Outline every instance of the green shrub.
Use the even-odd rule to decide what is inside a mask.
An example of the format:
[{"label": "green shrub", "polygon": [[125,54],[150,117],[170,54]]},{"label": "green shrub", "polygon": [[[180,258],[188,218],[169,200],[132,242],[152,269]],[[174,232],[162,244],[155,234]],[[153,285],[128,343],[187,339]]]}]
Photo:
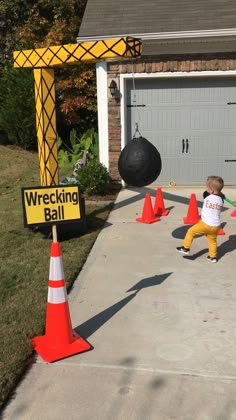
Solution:
[{"label": "green shrub", "polygon": [[95,194],[101,194],[106,192],[110,183],[111,179],[108,171],[105,166],[95,159],[88,162],[87,165],[79,169],[77,177],[80,184],[82,192],[85,192],[90,195]]},{"label": "green shrub", "polygon": [[88,155],[89,159],[98,159],[99,153],[99,145],[98,134],[93,127],[84,133],[80,139],[77,134],[75,129],[71,129],[69,137],[69,146],[64,147],[65,144],[58,134],[57,136],[58,158],[59,167],[61,168],[71,163],[73,167],[78,159],[82,159],[84,151],[88,151]]}]

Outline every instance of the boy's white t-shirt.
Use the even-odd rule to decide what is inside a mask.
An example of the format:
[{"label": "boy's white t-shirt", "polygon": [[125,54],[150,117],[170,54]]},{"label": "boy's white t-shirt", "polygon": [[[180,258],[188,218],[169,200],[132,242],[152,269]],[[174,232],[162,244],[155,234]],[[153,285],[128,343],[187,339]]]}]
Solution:
[{"label": "boy's white t-shirt", "polygon": [[204,200],[202,209],[201,214],[201,220],[205,223],[210,226],[220,226],[221,223],[220,216],[223,205],[223,199],[219,195],[209,194]]}]

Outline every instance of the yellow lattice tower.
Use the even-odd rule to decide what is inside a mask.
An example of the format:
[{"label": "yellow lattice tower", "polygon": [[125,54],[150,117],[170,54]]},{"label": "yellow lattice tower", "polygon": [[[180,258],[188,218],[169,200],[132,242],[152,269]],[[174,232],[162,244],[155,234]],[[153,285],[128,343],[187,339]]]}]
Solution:
[{"label": "yellow lattice tower", "polygon": [[38,144],[38,150],[40,169],[40,178],[42,186],[48,186],[57,185],[59,181],[56,138],[55,90],[54,67],[63,66],[69,64],[75,64],[81,61],[88,62],[93,62],[104,61],[112,59],[125,59],[136,58],[141,55],[141,49],[142,45],[139,39],[128,37],[117,38],[92,42],[54,46],[29,50],[14,51],[14,67],[19,68],[34,68],[36,113],[36,124]]},{"label": "yellow lattice tower", "polygon": [[35,91],[36,113],[36,127],[38,142],[38,151],[40,167],[40,175],[41,185],[45,186],[50,185],[58,185],[58,171],[57,152],[56,139],[57,135],[56,130],[55,96],[54,69],[34,69]]}]

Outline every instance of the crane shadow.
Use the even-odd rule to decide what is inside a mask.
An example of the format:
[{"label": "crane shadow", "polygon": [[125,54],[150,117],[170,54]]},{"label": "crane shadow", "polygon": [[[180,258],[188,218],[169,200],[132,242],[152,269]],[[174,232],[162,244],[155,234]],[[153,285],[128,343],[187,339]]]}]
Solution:
[{"label": "crane shadow", "polygon": [[75,328],[74,329],[75,332],[80,335],[85,339],[87,339],[95,332],[107,322],[125,306],[136,296],[137,292],[134,293],[117,302],[94,316]]},{"label": "crane shadow", "polygon": [[[136,187],[126,187],[125,189],[129,191],[139,193],[131,197],[125,199],[119,202],[116,202],[113,209],[115,210],[123,207],[127,205],[132,204],[144,199],[145,195],[150,192],[151,197],[155,198],[156,196],[156,189],[148,187],[144,187],[140,188]],[[177,203],[189,205],[190,198],[191,194],[191,192],[189,193],[189,197],[186,197],[168,192],[163,190],[162,194],[164,200],[168,200]],[[201,209],[203,202],[203,200],[197,200],[197,206]],[[224,206],[222,210],[222,213],[230,208]],[[170,209],[174,207],[175,206],[171,206],[166,209]]]},{"label": "crane shadow", "polygon": [[131,302],[140,290],[158,285],[164,282],[172,273],[167,273],[160,275],[155,275],[151,277],[143,279],[130,288],[127,292],[133,291],[135,292],[117,302],[94,316],[75,328],[73,329],[77,334],[82,336],[84,339],[88,339],[92,334],[100,328],[130,302]]},{"label": "crane shadow", "polygon": [[167,273],[160,275],[155,275],[151,277],[142,279],[128,290],[127,291],[127,292],[136,291],[137,294],[140,290],[158,285],[159,285],[165,281],[172,273],[170,272],[171,273]]},{"label": "crane shadow", "polygon": [[[132,187],[126,187],[126,190],[138,193],[138,194],[123,200],[119,202],[116,202],[114,206],[114,210],[121,208],[127,205],[132,204],[140,200],[143,200],[146,194],[150,193],[151,197],[156,197],[156,189],[151,188],[147,187],[138,188]],[[164,199],[175,202],[175,203],[179,203],[188,205],[190,196],[188,198],[175,194],[167,192],[163,192],[162,194]],[[202,201],[198,200],[197,202],[197,206],[200,207],[202,206]]]}]

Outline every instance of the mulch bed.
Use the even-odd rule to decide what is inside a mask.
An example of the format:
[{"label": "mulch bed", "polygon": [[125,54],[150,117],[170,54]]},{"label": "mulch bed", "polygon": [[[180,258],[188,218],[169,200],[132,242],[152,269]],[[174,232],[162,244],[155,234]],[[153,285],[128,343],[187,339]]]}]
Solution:
[{"label": "mulch bed", "polygon": [[119,192],[121,189],[122,188],[120,184],[111,184],[111,185],[106,193],[94,195],[89,195],[85,193],[84,196],[85,200],[88,201],[115,201]]}]

